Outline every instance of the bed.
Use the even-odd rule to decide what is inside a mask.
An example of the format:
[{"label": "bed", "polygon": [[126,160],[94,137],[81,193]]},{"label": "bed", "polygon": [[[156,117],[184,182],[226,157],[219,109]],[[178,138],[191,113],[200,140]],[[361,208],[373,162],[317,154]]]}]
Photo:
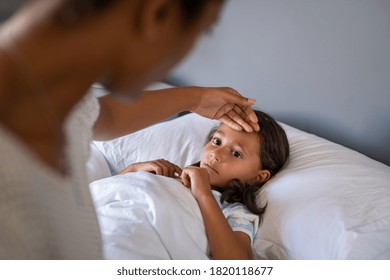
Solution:
[{"label": "bed", "polygon": [[[291,152],[290,160],[285,168],[266,184],[258,196],[259,203],[268,202],[268,206],[253,244],[253,251],[256,259],[390,259],[390,167],[343,146],[281,123],[287,133],[290,142]],[[183,167],[197,161],[208,131],[218,123],[192,113],[151,126],[132,134],[110,141],[96,141],[91,144],[91,156],[87,166],[91,193],[93,197],[103,237],[105,257],[109,259],[207,259],[209,250],[200,211],[189,190],[173,179],[142,172],[123,175],[115,175],[130,163],[164,158]]]}]

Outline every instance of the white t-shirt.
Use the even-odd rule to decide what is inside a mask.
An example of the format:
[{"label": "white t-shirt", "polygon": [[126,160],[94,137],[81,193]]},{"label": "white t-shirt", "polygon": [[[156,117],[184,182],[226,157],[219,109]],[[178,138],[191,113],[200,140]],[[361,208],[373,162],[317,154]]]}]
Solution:
[{"label": "white t-shirt", "polygon": [[253,244],[259,225],[259,216],[250,212],[248,208],[244,205],[240,203],[226,203],[228,202],[221,203],[220,199],[222,195],[220,192],[213,190],[213,194],[224,215],[227,220],[233,231],[240,231],[246,233],[250,237],[252,244]]},{"label": "white t-shirt", "polygon": [[99,105],[95,97],[91,94],[87,94],[75,108],[68,118],[64,127],[67,143],[64,159],[70,171],[68,177],[62,177],[38,158],[16,137],[0,125],[0,152],[1,156],[0,171],[0,259],[102,259],[102,248],[100,232],[88,185],[86,173],[86,162],[88,157],[93,123],[95,122],[99,112]]}]

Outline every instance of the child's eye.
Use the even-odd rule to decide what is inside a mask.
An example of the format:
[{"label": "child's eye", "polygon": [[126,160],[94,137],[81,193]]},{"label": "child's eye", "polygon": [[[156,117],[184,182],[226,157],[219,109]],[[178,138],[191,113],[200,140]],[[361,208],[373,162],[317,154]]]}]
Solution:
[{"label": "child's eye", "polygon": [[221,140],[217,138],[214,138],[211,140],[213,144],[218,146],[221,145]]},{"label": "child's eye", "polygon": [[241,153],[237,151],[233,151],[232,153],[234,157],[238,158],[242,158],[242,157]]}]

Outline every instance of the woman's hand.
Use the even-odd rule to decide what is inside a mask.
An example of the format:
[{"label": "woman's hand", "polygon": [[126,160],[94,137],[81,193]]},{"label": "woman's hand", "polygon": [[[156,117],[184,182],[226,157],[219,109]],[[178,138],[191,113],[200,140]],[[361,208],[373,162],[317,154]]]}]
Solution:
[{"label": "woman's hand", "polygon": [[185,186],[190,189],[194,197],[198,202],[204,196],[213,196],[212,194],[210,182],[209,175],[206,169],[198,167],[192,166],[184,168],[181,174],[181,178],[184,185]]},{"label": "woman's hand", "polygon": [[120,172],[118,173],[120,174],[124,174],[132,172],[143,171],[154,173],[154,174],[168,177],[177,178],[181,175],[182,171],[182,169],[176,165],[168,161],[163,159],[158,159],[160,160],[156,160],[131,164],[126,168]]},{"label": "woman's hand", "polygon": [[200,101],[191,111],[208,118],[219,120],[236,130],[244,130],[248,132],[259,131],[258,119],[251,106],[255,104],[255,100],[243,97],[234,89],[227,87],[214,88],[191,87],[189,88],[200,95]]}]

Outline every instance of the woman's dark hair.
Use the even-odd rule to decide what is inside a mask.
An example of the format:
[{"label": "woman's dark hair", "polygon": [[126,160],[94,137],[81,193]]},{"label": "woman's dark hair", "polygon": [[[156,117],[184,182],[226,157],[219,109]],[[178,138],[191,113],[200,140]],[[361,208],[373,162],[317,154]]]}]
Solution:
[{"label": "woman's dark hair", "polygon": [[[62,17],[65,18],[65,22],[74,20],[83,16],[90,13],[99,11],[103,10],[111,5],[120,1],[132,1],[130,0],[65,0],[62,9]],[[171,0],[176,1],[182,10],[183,14],[184,23],[190,23],[199,16],[206,4],[212,1],[217,1],[222,2],[225,0]]]},{"label": "woman's dark hair", "polygon": [[213,1],[222,2],[224,2],[224,0],[174,0],[177,1],[182,9],[184,21],[185,23],[189,23],[196,19],[202,11],[206,4]]},{"label": "woman's dark hair", "polygon": [[[289,157],[289,143],[285,132],[281,126],[269,115],[261,111],[255,110],[260,128],[259,134],[260,142],[260,160],[262,169],[269,170],[271,177],[273,176],[283,168]],[[257,203],[256,199],[258,192],[265,183],[260,183],[251,185],[236,179],[231,186],[220,187],[212,186],[213,189],[222,193],[221,200],[221,204],[225,201],[229,203],[239,202],[247,206],[251,212],[260,216],[265,212],[266,204],[263,208]],[[214,132],[219,128],[215,128],[209,133],[208,142],[212,139]]]}]

